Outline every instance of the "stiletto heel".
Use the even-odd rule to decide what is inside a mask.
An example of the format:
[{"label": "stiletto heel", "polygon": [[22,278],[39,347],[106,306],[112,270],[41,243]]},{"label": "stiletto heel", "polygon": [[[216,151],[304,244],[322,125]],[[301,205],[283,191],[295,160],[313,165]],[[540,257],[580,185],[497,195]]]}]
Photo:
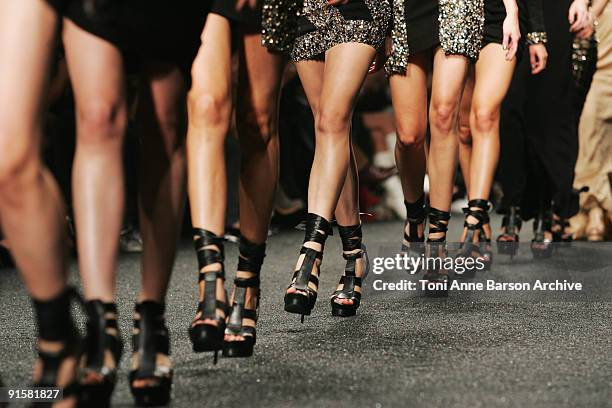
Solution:
[{"label": "stiletto heel", "polygon": [[533,227],[534,233],[534,237],[531,244],[531,250],[534,258],[541,259],[549,258],[552,256],[553,248],[553,244],[552,239],[546,237],[546,233],[552,234],[551,230],[552,224],[552,214],[549,210],[548,211],[540,212],[534,221]]},{"label": "stiletto heel", "polygon": [[[361,291],[362,283],[365,279],[369,270],[369,263],[366,246],[362,243],[362,233],[361,224],[346,227],[338,225],[338,229],[343,245],[343,257],[347,261],[344,273],[339,282],[338,289],[331,295],[331,310],[333,316],[347,317],[355,315],[361,300]],[[360,260],[365,263],[361,276],[356,276],[357,262]],[[338,300],[350,300],[352,303],[339,303]]]},{"label": "stiletto heel", "polygon": [[[223,238],[216,235],[210,231],[194,228],[194,243],[198,258],[199,272],[199,282],[200,300],[195,318],[189,330],[190,337],[194,352],[214,352],[214,363],[217,363],[217,352],[223,348],[223,343],[225,327],[225,319],[227,307],[226,301],[217,300],[217,283],[220,278],[224,286],[225,279]],[[219,264],[221,269],[207,271],[203,269],[214,264]]]},{"label": "stiletto heel", "polygon": [[515,256],[518,251],[519,239],[519,233],[522,226],[522,219],[520,215],[520,209],[517,207],[511,206],[503,217],[502,224],[503,233],[497,238],[498,253],[505,255]]},{"label": "stiletto heel", "polygon": [[[460,245],[460,256],[470,258],[482,258],[484,266],[483,271],[490,270],[492,260],[491,241],[490,237],[487,237],[483,227],[489,224],[489,216],[488,212],[490,208],[488,201],[483,199],[475,199],[469,201],[467,207],[463,209],[465,216],[464,228],[467,230],[465,238]],[[476,223],[467,222],[469,217],[476,219]]]},{"label": "stiletto heel", "polygon": [[[236,277],[234,281],[234,288],[230,303],[232,306],[225,332],[225,336],[238,336],[244,338],[241,340],[224,340],[223,351],[223,357],[250,357],[253,353],[254,346],[256,342],[256,330],[255,325],[257,321],[260,298],[260,273],[265,255],[266,244],[254,244],[241,237],[239,250],[240,254],[237,270],[241,273],[248,273],[251,277]],[[253,304],[247,301],[247,292],[249,288],[255,292],[255,299],[254,308],[247,308],[247,304]],[[245,324],[245,319],[251,320],[253,325]]]},{"label": "stiletto heel", "polygon": [[[80,299],[72,288],[68,288],[54,299],[47,301],[41,301],[33,300],[38,329],[38,354],[39,362],[36,371],[40,375],[34,382],[33,387],[45,387],[62,388],[62,400],[73,397],[77,400],[80,389],[77,379],[77,368],[81,353],[81,338],[71,316],[71,300],[75,298]],[[62,367],[70,358],[74,358],[74,377],[68,384],[60,386],[58,376]],[[54,346],[54,351],[48,351],[44,348],[50,348],[46,343],[61,343],[61,347],[58,351]],[[48,407],[50,403],[34,402],[31,407]]]},{"label": "stiletto heel", "polygon": [[[442,259],[446,258],[448,255],[446,240],[446,233],[448,229],[448,223],[450,219],[450,213],[431,207],[429,213],[429,237],[432,234],[444,234],[438,238],[429,238],[427,241],[425,259],[432,259],[435,257]],[[443,267],[442,263],[434,262],[433,268],[426,265],[423,280],[427,281],[427,285],[424,292],[427,297],[444,297],[448,296],[449,280],[449,275],[447,270]]]},{"label": "stiletto heel", "polygon": [[116,383],[118,365],[122,354],[123,348],[117,324],[117,311],[115,303],[104,303],[100,300],[86,301],[85,308],[88,316],[87,327],[87,335],[85,341],[85,352],[79,377],[81,390],[79,403],[88,406],[106,407],[110,405],[110,399]]},{"label": "stiletto heel", "polygon": [[[309,213],[306,220],[304,244],[311,242],[321,245],[321,250],[316,250],[303,245],[300,254],[305,256],[304,257],[300,267],[294,272],[291,284],[289,285],[288,290],[295,289],[294,293],[286,293],[284,299],[284,308],[287,312],[301,315],[301,321],[303,324],[304,316],[310,315],[313,308],[316,302],[320,270],[320,265],[322,261],[324,245],[327,238],[332,232],[330,222],[323,218],[313,213]],[[318,271],[317,275],[313,274],[316,266]],[[319,264],[315,263],[318,259]]]},{"label": "stiletto heel", "polygon": [[[164,315],[165,305],[151,301],[144,301],[135,305],[134,328],[132,339],[134,356],[133,369],[129,373],[130,389],[137,406],[154,406],[167,405],[170,399],[173,374],[169,359],[170,351],[169,333],[165,323]],[[135,383],[141,381],[147,384],[142,386]]]},{"label": "stiletto heel", "polygon": [[[406,208],[407,218],[404,225],[404,237],[402,245],[402,252],[412,252],[421,255],[425,253],[425,247],[424,224],[427,214],[425,208],[424,194],[420,199],[413,203],[404,202]],[[423,227],[419,235],[419,226]],[[406,232],[406,227],[408,227],[408,232]]]}]

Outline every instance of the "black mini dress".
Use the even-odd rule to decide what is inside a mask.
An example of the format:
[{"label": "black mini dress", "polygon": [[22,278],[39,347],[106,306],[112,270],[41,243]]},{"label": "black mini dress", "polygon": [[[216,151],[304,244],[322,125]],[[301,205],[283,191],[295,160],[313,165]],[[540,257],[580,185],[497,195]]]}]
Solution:
[{"label": "black mini dress", "polygon": [[187,75],[201,43],[200,38],[206,19],[212,5],[212,0],[177,0],[170,5],[164,0],[45,0],[54,7],[61,16],[68,19],[84,30],[113,44],[122,51],[129,69],[136,67],[143,61],[154,61],[165,62],[177,65]]},{"label": "black mini dress", "polygon": [[261,28],[262,12],[261,14],[263,2],[262,0],[257,0],[257,7],[254,9],[246,5],[239,10],[237,8],[237,0],[213,0],[211,12],[222,16],[226,18],[234,24],[238,24],[259,29]]},{"label": "black mini dress", "polygon": [[438,0],[405,0],[405,6],[406,26],[408,46],[411,54],[416,54],[423,51],[434,48],[440,44],[439,33],[439,11]]}]

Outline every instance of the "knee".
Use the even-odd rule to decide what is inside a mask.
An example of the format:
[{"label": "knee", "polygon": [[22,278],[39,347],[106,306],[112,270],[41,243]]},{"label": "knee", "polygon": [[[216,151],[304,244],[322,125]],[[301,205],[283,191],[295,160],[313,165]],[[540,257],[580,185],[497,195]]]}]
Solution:
[{"label": "knee", "polygon": [[475,107],[472,112],[471,117],[471,124],[473,128],[477,133],[482,134],[489,134],[495,130],[498,125],[499,121],[499,109],[488,107]]},{"label": "knee", "polygon": [[472,137],[471,130],[469,123],[460,122],[458,128],[458,138],[460,143],[464,145],[471,145],[472,141]]},{"label": "knee", "polygon": [[430,120],[431,126],[441,132],[446,133],[450,133],[453,129],[454,121],[455,117],[456,109],[455,105],[450,103],[432,103],[430,110]]},{"label": "knee", "polygon": [[396,127],[397,135],[397,146],[401,149],[421,148],[424,144],[425,134],[425,127],[416,121],[408,119],[402,119],[398,118]]},{"label": "knee", "polygon": [[[25,146],[24,144],[16,143],[14,138],[19,137],[19,134],[1,134],[5,130],[0,128],[0,147],[4,154],[2,160],[0,160],[0,200],[5,204],[9,204],[18,200],[19,194],[24,191],[29,183],[35,182],[36,176],[42,165],[38,157],[38,152],[36,148]],[[6,136],[10,137],[8,140]]]},{"label": "knee", "polygon": [[78,140],[79,144],[94,147],[102,147],[110,145],[116,145],[122,142],[126,127],[127,121],[127,114],[125,105],[121,103],[93,102],[89,102],[81,106],[77,107],[77,118],[79,127]]},{"label": "knee", "polygon": [[321,107],[315,119],[316,134],[320,135],[324,135],[326,139],[330,138],[335,139],[343,139],[348,138],[348,134],[350,127],[350,121],[351,117],[349,113],[338,112],[338,111],[331,109],[326,109],[325,107]]},{"label": "knee", "polygon": [[245,107],[241,110],[240,117],[244,119],[239,123],[242,128],[240,134],[241,143],[254,146],[259,149],[265,149],[268,144],[273,140],[276,135],[276,121],[275,112],[276,114],[275,104],[266,102],[259,102],[250,107]]},{"label": "knee", "polygon": [[229,128],[231,109],[229,97],[221,94],[217,94],[206,90],[196,89],[192,89],[188,95],[188,109],[190,124],[197,126],[216,127],[223,127]]}]

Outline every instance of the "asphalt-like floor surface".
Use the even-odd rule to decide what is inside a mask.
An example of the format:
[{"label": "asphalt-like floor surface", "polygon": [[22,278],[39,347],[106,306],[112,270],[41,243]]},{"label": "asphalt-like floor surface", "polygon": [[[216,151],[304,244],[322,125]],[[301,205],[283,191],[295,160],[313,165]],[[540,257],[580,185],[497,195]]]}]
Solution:
[{"label": "asphalt-like floor surface", "polygon": [[[374,291],[373,281],[394,282],[419,279],[397,270],[369,276],[364,289],[364,300],[356,318],[332,318],[328,299],[344,267],[337,235],[329,239],[322,272],[319,300],[312,315],[301,325],[298,316],[283,311],[283,293],[290,279],[302,237],[299,231],[284,232],[271,238],[263,272],[262,300],[255,355],[248,359],[222,359],[214,366],[211,354],[193,354],[187,333],[196,305],[196,259],[188,242],[181,245],[167,303],[175,376],[172,406],[179,407],[460,407],[612,407],[612,244],[574,243],[571,248],[560,248],[550,260],[534,261],[527,243],[514,258],[495,254],[493,269],[461,282],[525,282],[533,284],[535,280],[583,283],[582,291],[451,291],[449,298],[426,298],[421,291]],[[34,357],[34,333],[30,303],[15,271],[0,271],[0,375],[6,386],[27,386]],[[133,301],[139,285],[138,255],[122,256],[118,274],[119,308],[122,332],[127,352],[122,361],[121,376],[113,400],[114,406],[132,406],[127,377],[129,362],[129,338]],[[402,223],[367,224],[364,231],[371,258],[393,254],[401,236]],[[226,268],[233,279],[237,247],[228,243]],[[454,221],[450,236],[457,241],[460,222]],[[530,226],[525,226],[522,240],[528,243]],[[75,269],[72,280],[78,282]]]}]

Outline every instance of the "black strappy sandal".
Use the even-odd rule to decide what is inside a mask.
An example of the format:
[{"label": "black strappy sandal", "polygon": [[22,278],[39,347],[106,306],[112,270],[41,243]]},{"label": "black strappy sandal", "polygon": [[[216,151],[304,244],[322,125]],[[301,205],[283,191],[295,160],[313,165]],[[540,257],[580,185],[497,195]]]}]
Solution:
[{"label": "black strappy sandal", "polygon": [[552,219],[552,224],[551,228],[553,235],[553,242],[558,243],[565,247],[570,246],[573,241],[573,237],[572,234],[567,232],[567,228],[571,227],[569,221],[565,218],[553,214]]},{"label": "black strappy sandal", "polygon": [[[448,253],[446,241],[446,233],[448,229],[448,223],[451,217],[450,212],[444,211],[431,207],[429,211],[429,237],[426,246],[425,260],[437,258],[443,259],[447,257]],[[444,297],[448,296],[449,282],[449,275],[447,270],[437,262],[433,262],[433,265],[426,265],[423,280],[427,281],[427,286],[424,292],[426,296],[433,297]],[[431,234],[444,234],[438,238],[431,238]]]},{"label": "black strappy sandal", "polygon": [[[336,290],[331,297],[331,310],[333,316],[347,317],[355,315],[361,300],[361,292],[362,283],[368,274],[369,268],[369,262],[365,245],[362,242],[362,231],[361,224],[351,226],[342,226],[338,225],[338,229],[343,245],[343,256],[346,261],[346,265],[344,273],[340,280],[338,285],[343,287]],[[356,276],[356,261],[361,260],[365,263],[363,272],[361,276]],[[342,299],[350,300],[352,303],[343,304],[336,301]]]},{"label": "black strappy sandal", "polygon": [[[85,308],[88,316],[87,327],[87,335],[85,341],[85,353],[79,375],[79,379],[81,390],[79,403],[86,406],[92,406],[105,407],[110,405],[110,401],[117,379],[117,372],[123,349],[123,344],[121,340],[117,323],[117,311],[115,303],[104,303],[100,300],[86,301]],[[111,354],[115,366],[110,367],[106,365],[108,353]]]},{"label": "black strappy sandal", "polygon": [[[52,352],[43,350],[39,344],[38,349],[38,354],[40,369],[40,378],[36,379],[32,387],[47,387],[58,388],[58,374],[61,367],[68,358],[75,358],[74,379],[62,387],[62,400],[73,397],[77,403],[80,389],[77,379],[78,364],[82,350],[81,345],[81,338],[71,316],[71,299],[80,299],[73,288],[68,288],[56,298],[46,301],[33,300],[38,329],[38,340],[44,342],[62,343],[61,350]],[[31,407],[47,407],[51,405],[47,402],[34,402]]]},{"label": "black strappy sandal", "polygon": [[[402,252],[412,252],[421,255],[425,253],[425,246],[424,225],[427,215],[425,206],[424,194],[420,199],[413,203],[404,202],[406,208],[407,218],[404,225],[404,236],[402,246]],[[423,227],[420,236],[419,233],[419,226]],[[406,227],[408,227],[408,232],[406,232]]]},{"label": "black strappy sandal", "polygon": [[[214,363],[216,364],[218,351],[223,348],[227,304],[223,301],[217,299],[217,280],[221,279],[224,285],[225,280],[224,263],[224,239],[207,230],[194,228],[194,243],[197,254],[199,269],[199,280],[200,300],[195,318],[189,330],[190,337],[194,352],[214,352]],[[220,264],[220,271],[204,271],[204,268],[215,263]],[[216,324],[205,323],[205,320],[213,320]],[[204,288],[201,287],[204,281]]]},{"label": "black strappy sandal", "polygon": [[[480,257],[484,266],[482,270],[485,271],[490,270],[492,261],[491,238],[487,237],[483,227],[488,224],[490,221],[488,212],[490,208],[489,201],[482,199],[469,200],[467,207],[462,209],[465,215],[464,227],[467,231],[464,241],[460,243],[460,256],[465,257],[477,258]],[[478,221],[472,224],[467,221],[470,216],[474,218]]]},{"label": "black strappy sandal", "polygon": [[[330,222],[322,217],[312,213],[308,213],[306,221],[304,243],[311,242],[320,244],[322,248],[318,251],[303,245],[299,254],[304,256],[301,266],[294,272],[291,284],[289,285],[288,290],[292,288],[297,291],[293,293],[285,293],[284,300],[284,308],[287,312],[301,315],[302,324],[305,316],[310,314],[316,302],[319,281],[318,276],[313,274],[316,265],[316,261],[322,262],[324,245],[328,236],[332,234],[332,228]],[[315,288],[309,286],[311,282]],[[319,275],[320,273],[320,262],[319,264]]]},{"label": "black strappy sandal", "polygon": [[[130,389],[137,406],[156,406],[167,405],[170,399],[173,373],[169,360],[170,350],[169,332],[166,326],[164,317],[165,305],[151,301],[144,301],[135,305],[134,328],[132,337],[135,369],[131,370],[129,375]],[[168,360],[168,365],[159,364],[159,355],[167,356]],[[135,382],[141,380],[149,383],[144,386],[136,386]]]},{"label": "black strappy sandal", "polygon": [[[266,243],[254,244],[242,237],[240,241],[239,252],[240,252],[237,270],[251,274],[251,277],[245,278],[237,276],[234,281],[234,288],[231,300],[231,310],[225,332],[225,336],[239,336],[243,338],[242,340],[224,340],[223,351],[223,357],[248,357],[252,356],[255,343],[256,343],[256,327],[244,324],[244,319],[252,320],[256,324],[258,316],[257,311],[259,307],[260,297],[260,273],[265,255]],[[247,308],[247,291],[250,287],[255,293],[255,308]]]},{"label": "black strappy sandal", "polygon": [[539,259],[551,258],[553,251],[553,242],[552,238],[546,238],[547,233],[552,236],[552,214],[550,210],[546,211],[541,211],[537,216],[533,223],[534,237],[531,243],[531,250],[534,258]]},{"label": "black strappy sandal", "polygon": [[511,205],[508,209],[502,220],[502,226],[503,232],[497,239],[498,254],[509,255],[512,257],[516,255],[518,251],[519,239],[519,233],[522,226],[522,219],[520,215],[520,208]]}]

